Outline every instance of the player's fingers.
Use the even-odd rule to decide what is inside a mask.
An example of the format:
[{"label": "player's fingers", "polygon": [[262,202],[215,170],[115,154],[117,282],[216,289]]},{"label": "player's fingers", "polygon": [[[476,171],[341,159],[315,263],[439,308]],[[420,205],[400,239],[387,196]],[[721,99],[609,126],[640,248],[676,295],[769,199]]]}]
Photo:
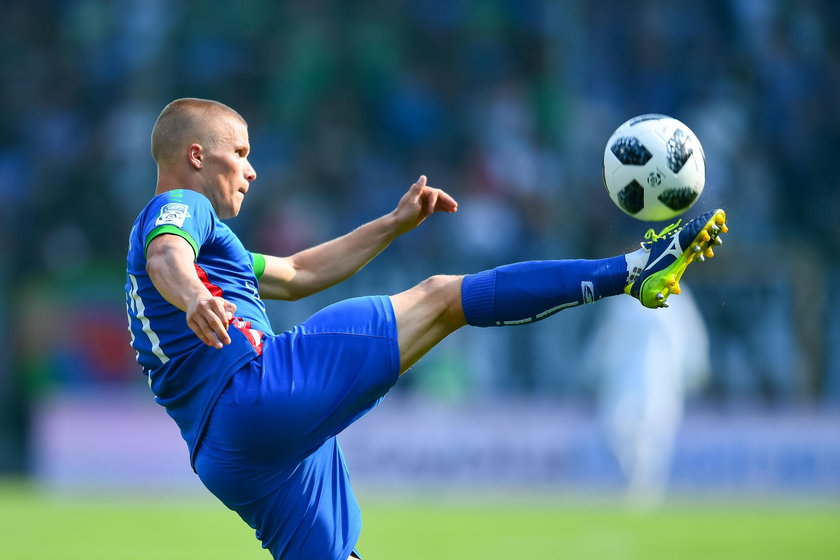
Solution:
[{"label": "player's fingers", "polygon": [[233,303],[223,299],[224,310],[225,314],[225,319],[226,317],[228,324],[232,320],[235,314],[236,310],[236,305]]},{"label": "player's fingers", "polygon": [[212,347],[219,349],[223,348],[223,343],[218,337],[212,327],[208,326],[203,330],[203,334],[202,338],[206,344]]},{"label": "player's fingers", "polygon": [[216,348],[221,348],[222,344],[216,336],[211,326],[206,322],[202,322],[193,320],[188,325],[194,333],[203,343]]},{"label": "player's fingers", "polygon": [[[223,345],[227,345],[231,343],[231,338],[227,331],[227,326],[218,330],[214,331],[216,335],[220,341]],[[224,323],[227,325],[227,322]]]},{"label": "player's fingers", "polygon": [[431,215],[434,211],[437,199],[437,189],[429,189],[425,197],[425,202],[423,210],[425,215]]},{"label": "player's fingers", "polygon": [[212,298],[202,302],[199,309],[199,317],[198,324],[201,329],[202,335],[206,338],[205,342],[212,346],[219,348],[223,344],[229,344],[231,341],[227,331],[230,319],[234,315],[227,316],[231,308],[235,311],[235,305],[221,298]]},{"label": "player's fingers", "polygon": [[220,348],[224,345],[230,343],[230,338],[227,332],[226,326],[223,326],[221,321],[218,316],[212,315],[208,320],[202,331],[206,343],[216,348]]},{"label": "player's fingers", "polygon": [[437,211],[438,210],[450,212],[455,212],[458,208],[458,202],[451,196],[443,190],[438,189]]},{"label": "player's fingers", "polygon": [[409,190],[415,194],[420,194],[426,186],[427,180],[426,175],[421,175],[415,183],[411,187]]},{"label": "player's fingers", "polygon": [[230,344],[231,340],[227,331],[229,324],[229,320],[226,315],[226,312],[223,308],[220,313],[214,313],[209,319],[209,325],[215,337],[224,345]]}]

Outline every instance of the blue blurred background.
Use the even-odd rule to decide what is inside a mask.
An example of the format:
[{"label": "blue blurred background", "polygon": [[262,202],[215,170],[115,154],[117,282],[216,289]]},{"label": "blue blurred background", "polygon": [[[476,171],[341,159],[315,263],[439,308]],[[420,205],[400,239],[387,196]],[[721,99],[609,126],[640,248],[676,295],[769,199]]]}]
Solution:
[{"label": "blue blurred background", "polygon": [[[714,261],[693,268],[687,277],[712,340],[708,373],[688,397],[685,429],[680,436],[672,478],[717,487],[752,481],[758,489],[840,493],[840,289],[840,172],[840,6],[834,1],[754,0],[677,1],[421,0],[341,1],[0,0],[0,417],[0,471],[67,483],[100,475],[94,464],[127,452],[119,469],[140,470],[162,438],[148,423],[159,417],[128,345],[123,294],[125,248],[130,223],[154,191],[155,169],[149,153],[149,134],[163,105],[180,96],[211,97],[235,107],[250,123],[252,157],[258,175],[240,216],[230,224],[252,250],[284,255],[338,235],[389,210],[420,172],[459,199],[459,214],[436,217],[406,236],[352,280],[305,301],[268,305],[275,330],[285,330],[327,303],[355,295],[398,292],[433,273],[467,273],[521,259],[609,256],[633,249],[649,225],[625,217],[609,200],[601,183],[601,158],[606,140],[618,125],[641,112],[667,113],[690,125],[704,145],[708,172],[705,192],[693,211],[724,207],[732,230]],[[532,452],[567,435],[575,440],[545,459],[542,482],[617,484],[617,468],[596,441],[598,380],[585,365],[583,352],[600,320],[598,303],[521,329],[463,331],[434,351],[392,392],[382,418],[435,411],[444,435],[452,421],[476,420],[482,426],[520,424],[507,441],[554,425]],[[365,419],[348,443],[366,449],[358,469],[388,469],[388,458],[371,464],[387,426]],[[174,431],[168,440],[186,460]],[[483,417],[489,409],[500,410],[502,420]]]}]

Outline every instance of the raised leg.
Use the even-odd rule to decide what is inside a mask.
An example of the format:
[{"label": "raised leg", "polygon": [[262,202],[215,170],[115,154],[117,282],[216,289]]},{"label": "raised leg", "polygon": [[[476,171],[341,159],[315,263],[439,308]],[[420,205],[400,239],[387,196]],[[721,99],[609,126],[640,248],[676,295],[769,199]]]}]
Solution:
[{"label": "raised leg", "polygon": [[466,324],[461,303],[461,292],[462,276],[441,276],[431,277],[408,290],[392,296],[391,299],[397,321],[400,353],[400,372],[403,373],[432,348],[450,334]]}]

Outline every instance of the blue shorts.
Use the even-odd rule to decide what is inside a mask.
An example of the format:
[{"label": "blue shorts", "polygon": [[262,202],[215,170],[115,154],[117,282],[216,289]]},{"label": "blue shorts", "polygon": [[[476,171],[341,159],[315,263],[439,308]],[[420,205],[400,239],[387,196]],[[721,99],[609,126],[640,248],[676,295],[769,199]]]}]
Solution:
[{"label": "blue shorts", "polygon": [[347,560],[361,531],[361,517],[335,435],[374,407],[399,378],[399,354],[396,321],[389,297],[368,297],[348,300],[326,308],[290,331],[265,339],[262,354],[235,373],[213,408],[206,430],[196,452],[195,468],[204,485],[231,509],[237,512],[253,529],[275,558],[310,558]]}]

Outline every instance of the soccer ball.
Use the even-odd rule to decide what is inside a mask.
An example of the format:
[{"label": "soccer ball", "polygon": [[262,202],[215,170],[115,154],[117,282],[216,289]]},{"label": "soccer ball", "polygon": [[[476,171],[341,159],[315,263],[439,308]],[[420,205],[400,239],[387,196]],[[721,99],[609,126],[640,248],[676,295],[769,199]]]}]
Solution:
[{"label": "soccer ball", "polygon": [[604,153],[603,164],[603,180],[609,196],[620,209],[634,218],[645,221],[661,221],[670,220],[684,212],[694,204],[702,192],[705,184],[705,157],[701,144],[693,132],[683,123],[666,115],[656,114],[647,114],[632,118],[619,127],[608,140]]}]

